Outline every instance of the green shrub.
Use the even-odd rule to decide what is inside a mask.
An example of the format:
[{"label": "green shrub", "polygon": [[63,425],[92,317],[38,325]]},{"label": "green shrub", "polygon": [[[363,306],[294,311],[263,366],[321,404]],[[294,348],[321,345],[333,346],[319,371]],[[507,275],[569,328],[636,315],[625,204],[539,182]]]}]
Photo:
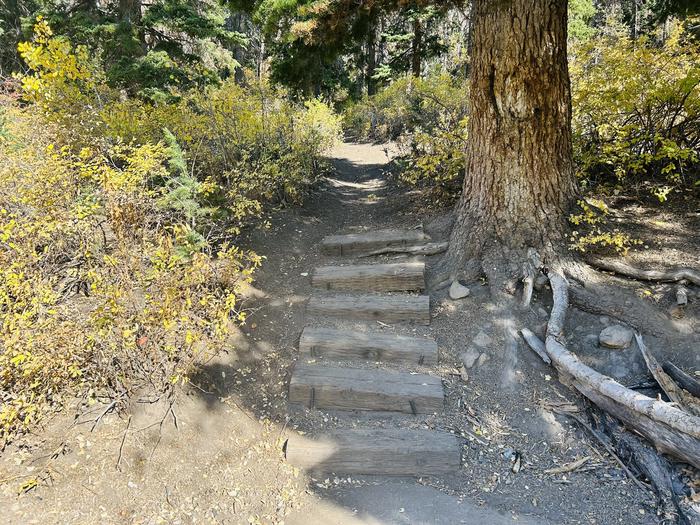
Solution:
[{"label": "green shrub", "polygon": [[164,394],[214,353],[227,346],[232,327],[246,321],[240,293],[262,260],[258,255],[235,244],[242,226],[260,223],[259,215],[265,204],[299,200],[322,169],[321,155],[341,133],[338,118],[318,99],[297,105],[263,82],[239,86],[230,81],[202,92],[184,92],[174,101],[158,104],[127,98],[107,86],[104,73],[82,48],[74,48],[66,38],[54,38],[47,23],[38,21],[35,39],[19,47],[31,72],[22,78],[22,105],[15,96],[0,98],[0,441],[27,429],[49,411],[61,407],[67,395],[82,395],[89,403],[102,394],[122,399],[143,386]]},{"label": "green shrub", "polygon": [[359,139],[381,141],[397,141],[401,149],[402,179],[411,184],[426,184],[434,190],[436,196],[451,200],[458,194],[463,176],[465,162],[464,155],[467,136],[468,94],[466,81],[444,73],[434,73],[424,79],[404,77],[396,81],[372,97],[368,97],[346,109],[343,116],[344,127],[348,133]]},{"label": "green shrub", "polygon": [[570,66],[573,89],[573,117],[574,153],[580,176],[584,184],[609,181],[613,184],[641,184],[663,202],[674,188],[697,184],[700,154],[700,50],[696,44],[682,41],[677,32],[664,44],[659,46],[644,38],[633,41],[623,34],[600,36],[574,49]]}]

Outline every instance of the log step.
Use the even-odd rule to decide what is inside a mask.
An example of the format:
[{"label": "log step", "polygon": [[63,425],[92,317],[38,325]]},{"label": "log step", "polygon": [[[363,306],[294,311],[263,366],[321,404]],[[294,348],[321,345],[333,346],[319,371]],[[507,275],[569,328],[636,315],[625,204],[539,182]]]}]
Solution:
[{"label": "log step", "polygon": [[364,359],[389,363],[433,365],[437,363],[438,353],[437,343],[432,339],[401,336],[376,332],[361,332],[322,328],[305,327],[302,333],[299,345],[300,352],[303,356],[332,358],[341,360],[350,359]]},{"label": "log step", "polygon": [[307,312],[312,315],[326,315],[338,317],[367,320],[376,320],[390,322],[413,321],[420,324],[430,325],[430,307],[429,296],[393,295],[335,295],[331,296],[312,296],[307,305]]},{"label": "log step", "polygon": [[357,265],[347,266],[325,266],[317,268],[312,275],[312,286],[332,290],[356,290],[381,292],[386,291],[398,291],[423,290],[425,286],[424,271],[426,265],[422,262],[407,262],[405,263]]},{"label": "log step", "polygon": [[371,232],[354,234],[326,236],[321,243],[321,252],[326,255],[341,256],[350,256],[367,255],[382,248],[407,246],[424,244],[430,241],[430,237],[421,231],[417,230],[383,230]]},{"label": "log step", "polygon": [[287,461],[297,467],[313,471],[343,474],[401,476],[411,476],[434,475],[455,472],[460,468],[460,444],[456,436],[446,433],[427,430],[393,429],[355,429],[335,432],[313,439],[295,434],[288,439],[285,451]]},{"label": "log step", "polygon": [[363,369],[310,365],[298,362],[291,376],[289,391],[289,402],[302,404],[311,408],[318,408],[344,410],[387,411],[410,413],[434,413],[443,410],[444,396],[441,378],[422,374],[415,374],[373,369]]}]

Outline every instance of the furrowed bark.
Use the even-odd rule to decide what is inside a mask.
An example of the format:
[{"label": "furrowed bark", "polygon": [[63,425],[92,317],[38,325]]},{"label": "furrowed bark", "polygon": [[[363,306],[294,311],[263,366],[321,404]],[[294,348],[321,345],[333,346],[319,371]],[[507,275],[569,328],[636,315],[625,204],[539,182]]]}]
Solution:
[{"label": "furrowed bark", "polygon": [[[474,0],[471,33],[473,49],[471,58],[469,140],[463,189],[446,259],[455,279],[468,259],[481,257],[486,252],[495,252],[513,266],[503,269],[512,276],[520,273],[529,245],[546,257],[559,253],[564,243],[565,217],[569,204],[576,191],[571,156],[571,119],[570,90],[566,54],[566,3],[541,0],[514,0],[507,2],[495,2],[491,0]],[[483,268],[487,274],[493,269]]]}]

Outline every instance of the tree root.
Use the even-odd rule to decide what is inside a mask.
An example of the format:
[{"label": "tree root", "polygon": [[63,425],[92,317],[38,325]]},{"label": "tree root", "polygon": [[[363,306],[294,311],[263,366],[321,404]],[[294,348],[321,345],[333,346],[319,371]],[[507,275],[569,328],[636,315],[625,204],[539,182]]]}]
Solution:
[{"label": "tree root", "polygon": [[663,363],[663,370],[682,388],[694,396],[700,398],[700,380],[699,382],[672,363],[668,361]]},{"label": "tree root", "polygon": [[584,311],[594,314],[609,316],[623,322],[640,331],[656,336],[666,336],[673,333],[677,330],[668,318],[654,306],[643,300],[622,290],[596,283],[601,280],[601,274],[588,265],[577,263],[567,264],[564,270],[564,274],[569,280],[568,290],[572,304]]},{"label": "tree root", "polygon": [[[600,408],[604,422],[607,413],[624,422],[629,428],[634,429],[653,443],[658,451],[668,453],[700,469],[700,417],[683,411],[672,404],[649,398],[625,387],[585,365],[564,346],[564,325],[568,303],[569,284],[562,274],[549,270],[548,275],[552,289],[554,303],[547,329],[545,345],[527,329],[520,331],[528,344],[539,354],[542,348],[559,373],[561,381],[578,391]],[[579,418],[575,418],[599,440],[635,482],[643,487],[622,462],[620,457],[632,463],[651,482],[658,499],[658,513],[664,523],[691,524],[690,519],[673,491],[671,467],[667,461],[629,432],[623,432],[614,420],[606,425],[606,432],[614,444],[619,456],[615,455],[606,439]],[[637,334],[639,347],[655,377],[673,392],[672,401],[676,396],[675,384],[646,350],[641,336]],[[681,396],[684,403],[687,397]]]},{"label": "tree root", "polygon": [[563,345],[564,322],[568,305],[568,284],[565,278],[554,270],[548,274],[552,288],[554,303],[547,329],[545,349],[564,382],[568,383],[601,408],[640,433],[656,446],[659,451],[668,453],[700,469],[700,418],[686,413],[674,406],[663,401],[653,399],[626,388],[609,377],[599,373],[584,364]]},{"label": "tree root", "polygon": [[645,281],[670,282],[678,282],[684,280],[700,286],[700,272],[690,268],[682,268],[671,270],[650,270],[638,269],[620,261],[597,259],[587,259],[588,264],[598,269],[608,271],[623,276]]},{"label": "tree root", "polygon": [[700,401],[688,392],[678,386],[670,375],[666,373],[658,362],[651,354],[646,347],[641,336],[636,332],[635,337],[639,348],[650,372],[658,384],[672,402],[676,403],[680,408],[696,416],[700,416]]},{"label": "tree root", "polygon": [[526,328],[522,328],[520,331],[523,338],[531,349],[548,365],[551,365],[551,360],[547,354],[545,349],[545,345],[533,332]]}]

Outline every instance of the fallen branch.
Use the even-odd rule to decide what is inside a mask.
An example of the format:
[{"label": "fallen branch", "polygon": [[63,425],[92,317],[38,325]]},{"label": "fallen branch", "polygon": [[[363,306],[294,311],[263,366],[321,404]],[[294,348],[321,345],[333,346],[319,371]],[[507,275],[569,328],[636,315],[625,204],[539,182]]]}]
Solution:
[{"label": "fallen branch", "polygon": [[557,467],[543,471],[547,474],[554,475],[562,474],[570,472],[577,470],[588,462],[592,459],[590,456],[586,456],[573,462]]},{"label": "fallen branch", "polygon": [[700,382],[696,380],[672,363],[668,361],[663,364],[663,370],[676,381],[675,382],[685,390],[696,397],[700,398]]},{"label": "fallen branch", "polygon": [[700,287],[700,272],[690,268],[682,268],[671,270],[650,270],[638,269],[620,261],[597,259],[589,259],[587,262],[592,266],[599,269],[615,273],[623,276],[646,281],[669,282],[677,282],[683,280],[689,281]]},{"label": "fallen branch", "polygon": [[678,386],[674,381],[663,369],[656,359],[650,353],[646,347],[640,334],[635,333],[635,339],[646,364],[653,377],[671,401],[677,403],[679,407],[696,416],[700,416],[700,403],[691,395]]},{"label": "fallen branch", "polygon": [[120,465],[123,453],[123,450],[127,434],[129,430],[132,419],[131,414],[128,419],[126,427],[123,433],[122,437],[118,451],[118,455],[115,467],[118,470],[120,470]]},{"label": "fallen branch", "polygon": [[449,242],[438,242],[436,243],[427,243],[422,245],[400,246],[389,246],[378,249],[371,252],[360,254],[359,257],[366,257],[385,254],[396,253],[404,253],[416,255],[433,255],[445,252],[448,248]]},{"label": "fallen branch", "polygon": [[612,379],[594,370],[583,363],[563,345],[563,329],[568,301],[568,284],[564,277],[551,270],[549,276],[553,294],[554,303],[547,329],[545,349],[560,374],[560,378],[571,385],[603,410],[609,413],[640,433],[652,442],[658,450],[672,455],[700,469],[700,417],[688,414],[668,403],[650,398],[627,388]]},{"label": "fallen branch", "polygon": [[523,338],[531,349],[548,365],[551,365],[551,360],[547,354],[545,349],[545,345],[533,332],[526,328],[522,328],[520,332]]}]

